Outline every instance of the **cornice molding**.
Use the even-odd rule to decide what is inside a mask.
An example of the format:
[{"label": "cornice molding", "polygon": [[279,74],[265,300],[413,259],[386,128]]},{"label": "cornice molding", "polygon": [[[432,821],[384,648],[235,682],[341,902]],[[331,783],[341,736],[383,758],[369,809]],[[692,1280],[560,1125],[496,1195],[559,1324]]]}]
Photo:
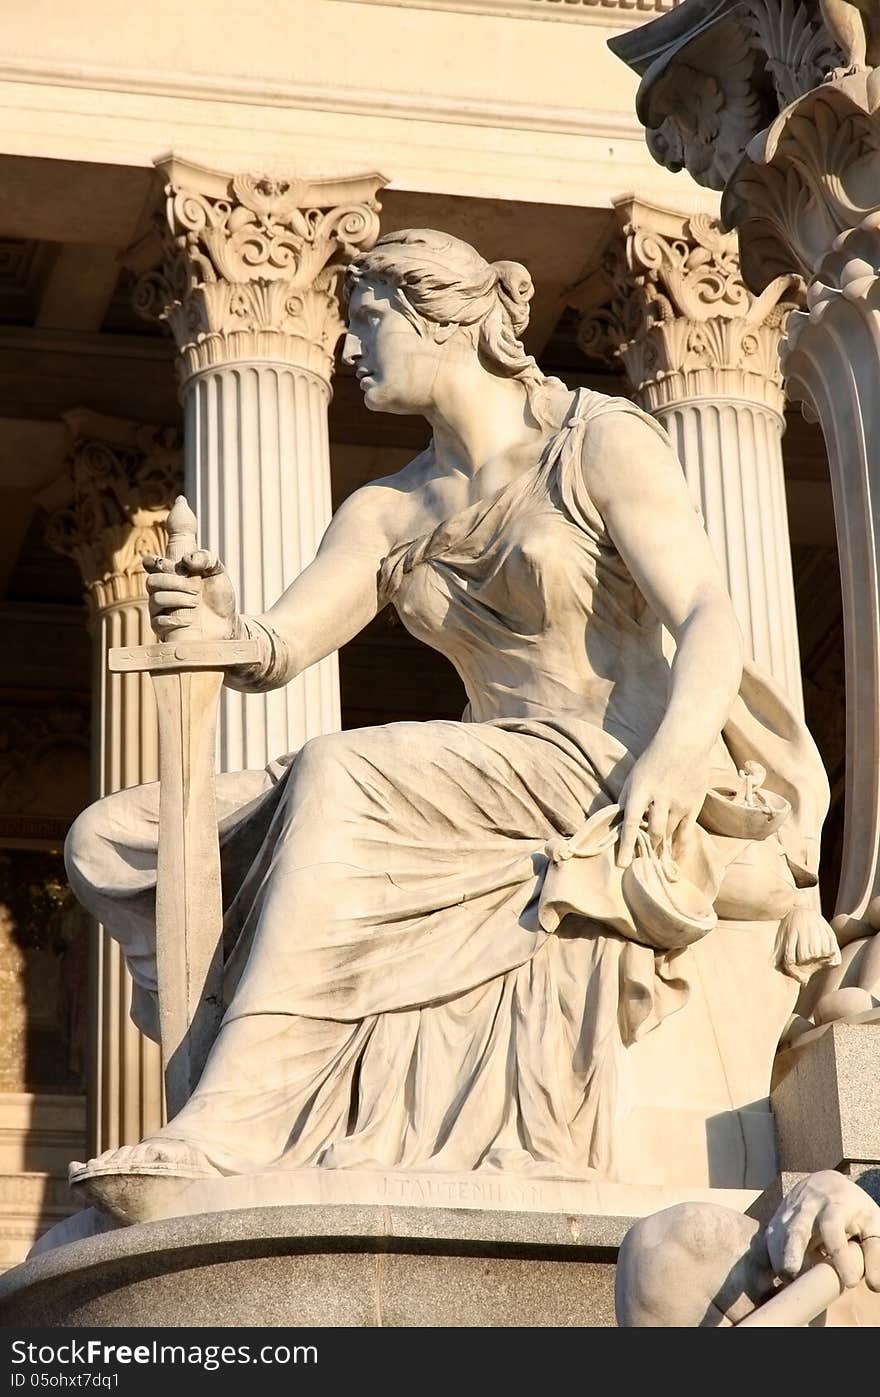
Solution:
[{"label": "cornice molding", "polygon": [[229,75],[204,77],[178,73],[159,75],[155,71],[82,64],[40,64],[30,61],[0,60],[0,82],[129,94],[144,97],[167,97],[175,99],[291,109],[397,120],[544,132],[558,134],[642,140],[642,127],[633,113],[613,113],[577,106],[566,107],[520,102],[513,97],[498,101],[417,92],[409,93],[336,84],[280,83],[253,81]]}]

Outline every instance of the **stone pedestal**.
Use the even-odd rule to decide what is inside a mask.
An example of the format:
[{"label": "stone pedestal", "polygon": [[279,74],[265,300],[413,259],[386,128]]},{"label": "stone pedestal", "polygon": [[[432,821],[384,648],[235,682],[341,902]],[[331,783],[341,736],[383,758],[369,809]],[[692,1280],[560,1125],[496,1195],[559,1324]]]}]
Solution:
[{"label": "stone pedestal", "polygon": [[[46,530],[51,546],[74,557],[80,567],[89,608],[93,647],[93,796],[98,797],[158,778],[157,722],[149,675],[108,673],[107,656],[111,646],[153,644],[141,557],[146,553],[164,553],[164,519],[180,484],[180,451],[176,434],[79,411],[66,415],[74,441],[67,474],[53,493],[64,498],[43,501],[54,506]],[[129,1019],[130,980],[118,947],[99,927],[95,936],[92,977],[90,1077],[88,1091],[90,1149],[95,1152],[136,1141],[162,1124],[162,1073],[159,1047],[139,1033]]]},{"label": "stone pedestal", "polygon": [[140,1225],[60,1247],[0,1277],[0,1325],[98,1327],[132,1326],[401,1327],[614,1326],[614,1260],[631,1219],[509,1214],[450,1209],[291,1206],[257,1208]]},{"label": "stone pedestal", "polygon": [[[157,164],[165,190],[165,213],[160,222],[160,267],[141,278],[135,300],[142,313],[166,321],[176,339],[185,425],[185,492],[199,519],[202,545],[223,559],[235,584],[241,609],[254,615],[268,609],[314,556],[331,515],[330,468],[327,417],[335,346],[343,328],[336,291],[340,272],[354,254],[371,246],[379,232],[377,192],[384,182],[379,175],[314,182],[217,173],[171,157]],[[220,702],[219,769],[258,768],[315,736],[340,728],[338,661],[332,655],[280,691],[246,696],[227,687]]]},{"label": "stone pedestal", "polygon": [[689,217],[629,198],[616,202],[619,229],[602,256],[601,265],[573,297],[586,312],[580,330],[581,345],[590,356],[612,354],[623,362],[637,403],[657,417],[669,433],[725,577],[743,633],[747,653],[776,679],[800,711],[803,701],[781,443],[785,420],[778,349],[789,307],[783,301],[792,279],[780,278],[760,296],[751,295],[741,280],[735,235],[723,233],[716,220],[703,213]]}]

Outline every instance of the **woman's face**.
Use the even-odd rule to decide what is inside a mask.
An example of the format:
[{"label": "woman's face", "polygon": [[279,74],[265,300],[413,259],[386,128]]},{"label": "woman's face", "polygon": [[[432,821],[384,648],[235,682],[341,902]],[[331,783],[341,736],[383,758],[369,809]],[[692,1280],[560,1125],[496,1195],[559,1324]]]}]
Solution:
[{"label": "woman's face", "polygon": [[432,407],[437,376],[446,357],[445,346],[438,344],[432,335],[421,332],[395,304],[393,287],[380,281],[366,281],[356,285],[349,302],[349,325],[342,352],[342,360],[354,368],[367,406],[370,410],[404,414],[424,413]]}]

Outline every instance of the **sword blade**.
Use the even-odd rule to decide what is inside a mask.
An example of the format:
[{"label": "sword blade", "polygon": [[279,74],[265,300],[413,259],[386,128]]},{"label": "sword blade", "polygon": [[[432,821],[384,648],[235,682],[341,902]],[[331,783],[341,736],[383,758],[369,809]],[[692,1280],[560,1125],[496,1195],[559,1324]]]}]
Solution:
[{"label": "sword blade", "polygon": [[222,671],[156,673],[153,677],[159,722],[160,796],[156,924],[157,967],[160,1022],[168,1115],[173,1118],[189,1098],[199,1080],[222,1017],[222,908],[215,789],[215,740],[219,691],[223,680]]}]

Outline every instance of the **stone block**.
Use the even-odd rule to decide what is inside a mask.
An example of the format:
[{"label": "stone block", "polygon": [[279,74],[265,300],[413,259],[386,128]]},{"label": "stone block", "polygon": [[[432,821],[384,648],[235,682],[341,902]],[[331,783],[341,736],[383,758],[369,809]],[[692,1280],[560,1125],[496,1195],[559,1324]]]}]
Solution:
[{"label": "stone block", "polygon": [[809,1171],[847,1166],[853,1163],[880,1163],[880,1024],[849,1024],[841,1022],[833,1024],[797,1055],[790,1070],[772,1092],[771,1103],[776,1123],[780,1168],[784,1171]]}]

